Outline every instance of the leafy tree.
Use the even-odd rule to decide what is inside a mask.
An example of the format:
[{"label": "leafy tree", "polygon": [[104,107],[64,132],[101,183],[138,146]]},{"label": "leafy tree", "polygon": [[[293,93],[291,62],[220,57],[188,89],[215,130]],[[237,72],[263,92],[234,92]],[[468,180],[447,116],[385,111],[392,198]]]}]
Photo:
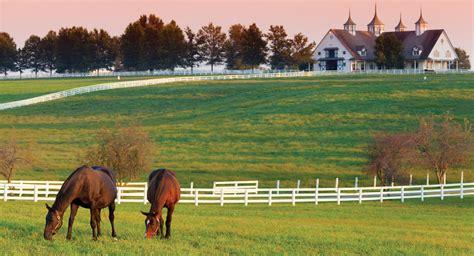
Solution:
[{"label": "leafy tree", "polygon": [[161,33],[163,53],[163,59],[162,57],[163,65],[164,69],[174,70],[177,66],[181,66],[183,63],[183,59],[185,55],[186,49],[186,43],[183,32],[173,19],[171,22],[165,25]]},{"label": "leafy tree", "polygon": [[394,69],[404,69],[404,62],[403,45],[401,41],[393,34],[388,35],[383,35],[379,36],[376,40],[375,53],[376,58],[376,62],[379,68]]},{"label": "leafy tree", "polygon": [[[467,55],[466,51],[460,48],[456,47],[455,50],[456,54],[458,57],[458,64],[457,68],[461,69],[470,70],[471,68],[470,60],[470,56],[468,55]],[[456,69],[456,63],[453,63],[451,67],[451,69]]]},{"label": "leafy tree", "polygon": [[32,152],[30,147],[26,147],[19,144],[14,135],[7,141],[0,143],[0,174],[6,178],[8,183],[10,183],[14,175],[17,168],[21,166],[30,166],[33,162],[33,157]]},{"label": "leafy tree", "polygon": [[73,27],[71,28],[61,28],[58,33],[56,53],[57,53],[57,72],[61,73],[68,72],[86,72],[92,69],[94,50],[90,34],[84,27]]},{"label": "leafy tree", "polygon": [[23,50],[24,57],[26,58],[28,64],[26,68],[30,68],[35,74],[36,78],[39,71],[45,71],[45,67],[42,49],[41,44],[41,38],[35,35],[31,35],[25,42],[25,44]]},{"label": "leafy tree", "polygon": [[104,30],[99,30],[95,29],[90,32],[90,38],[93,50],[91,67],[99,72],[100,69],[106,69],[110,70],[113,66],[118,52],[117,46],[112,39],[108,33]]},{"label": "leafy tree", "polygon": [[149,15],[147,20],[145,15],[140,18],[139,23],[143,28],[144,33],[140,50],[141,50],[140,54],[141,62],[145,70],[146,69],[152,71],[154,70],[165,69],[164,58],[163,39],[162,32],[164,27],[164,23],[161,19],[154,15]]},{"label": "leafy tree", "polygon": [[125,69],[132,70],[141,70],[145,65],[143,59],[142,49],[144,42],[144,28],[139,22],[135,22],[129,24],[126,29],[120,40],[120,47],[123,65]]},{"label": "leafy tree", "polygon": [[41,49],[42,56],[41,56],[44,67],[47,71],[48,69],[51,77],[54,69],[56,69],[56,53],[57,35],[55,31],[49,31],[46,36],[41,39],[40,47]]},{"label": "leafy tree", "polygon": [[446,114],[441,122],[437,122],[433,117],[425,118],[420,119],[420,125],[416,137],[416,144],[422,164],[427,167],[433,169],[440,184],[445,182],[444,177],[447,172],[453,167],[462,165],[469,162],[474,148],[474,143],[471,130],[472,126],[466,118],[462,124],[455,121],[452,115]]},{"label": "leafy tree", "polygon": [[9,34],[4,32],[0,32],[0,69],[4,74],[6,76],[8,71],[13,71],[15,68],[16,53],[17,53],[16,45],[13,39],[14,38],[11,38]]},{"label": "leafy tree", "polygon": [[201,55],[208,65],[211,65],[211,71],[213,72],[214,65],[223,63],[225,55],[225,51],[224,47],[226,39],[226,34],[222,32],[220,26],[216,26],[212,23],[210,23],[206,26],[203,26],[198,32],[197,36],[199,41],[203,42],[201,49]]},{"label": "leafy tree", "polygon": [[309,43],[309,39],[301,33],[297,33],[292,41],[292,61],[294,66],[299,69],[303,69],[306,64],[309,72],[312,63],[314,63],[313,56],[316,45],[316,43],[314,42]]},{"label": "leafy tree", "polygon": [[197,66],[203,61],[203,57],[200,53],[200,47],[202,46],[202,42],[198,40],[198,39],[195,33],[188,27],[185,30],[186,39],[185,40],[185,47],[184,54],[182,58],[182,62],[181,66],[185,68],[190,67],[191,69],[191,73],[193,73],[193,68]]},{"label": "leafy tree", "polygon": [[270,26],[269,32],[266,36],[269,42],[270,46],[270,51],[271,53],[269,58],[270,60],[269,62],[272,69],[276,69],[280,70],[286,68],[292,64],[292,42],[286,37],[288,36],[283,26]]},{"label": "leafy tree", "polygon": [[264,39],[264,35],[256,25],[254,22],[253,24],[243,30],[241,45],[242,56],[242,60],[243,64],[249,66],[253,69],[266,62],[267,43]]},{"label": "leafy tree", "polygon": [[26,69],[28,69],[29,64],[28,61],[28,57],[24,50],[20,48],[19,48],[17,52],[17,57],[15,63],[15,71],[18,71],[20,74],[20,80],[22,76],[22,75]]},{"label": "leafy tree", "polygon": [[226,68],[230,70],[235,70],[244,69],[242,61],[242,45],[243,35],[245,27],[240,24],[233,24],[229,29],[229,37],[226,41],[224,48],[225,48]]}]

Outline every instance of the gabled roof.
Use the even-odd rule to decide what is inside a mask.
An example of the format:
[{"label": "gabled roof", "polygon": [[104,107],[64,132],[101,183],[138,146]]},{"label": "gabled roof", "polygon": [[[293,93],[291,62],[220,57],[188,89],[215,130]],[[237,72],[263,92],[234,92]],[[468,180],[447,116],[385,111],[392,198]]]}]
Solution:
[{"label": "gabled roof", "polygon": [[[356,35],[353,35],[347,31],[339,29],[331,29],[330,32],[332,32],[339,40],[349,51],[353,57],[353,58],[361,60],[371,60],[375,58],[374,52],[375,46],[375,41],[376,37],[371,33],[367,31],[356,31]],[[362,56],[357,52],[364,48],[366,49],[366,56]]]},{"label": "gabled roof", "polygon": [[[417,36],[415,31],[397,32],[386,32],[381,35],[394,35],[403,43],[405,59],[410,60],[423,60],[428,59],[428,57],[434,47],[436,43],[444,32],[444,30],[441,29],[437,30],[427,30],[419,36]],[[412,51],[415,46],[422,50],[421,56],[413,56]]]}]

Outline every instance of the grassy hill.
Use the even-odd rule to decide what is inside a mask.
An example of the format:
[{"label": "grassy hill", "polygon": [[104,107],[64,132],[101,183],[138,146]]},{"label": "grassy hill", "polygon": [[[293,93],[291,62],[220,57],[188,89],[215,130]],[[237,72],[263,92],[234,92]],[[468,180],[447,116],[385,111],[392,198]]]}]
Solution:
[{"label": "grassy hill", "polygon": [[[372,131],[398,131],[416,128],[418,117],[430,114],[440,115],[449,111],[461,119],[466,117],[474,122],[474,75],[430,75],[426,81],[422,76],[377,76],[343,76],[198,82],[173,84],[99,92],[6,111],[0,111],[0,136],[4,139],[14,134],[24,143],[34,143],[34,152],[38,160],[34,170],[19,170],[15,179],[63,179],[80,164],[76,157],[95,141],[93,136],[99,128],[116,124],[139,123],[149,131],[156,143],[154,167],[165,167],[175,170],[184,187],[194,180],[196,187],[210,186],[212,181],[258,179],[263,186],[274,186],[275,180],[280,179],[283,186],[294,186],[297,179],[302,179],[302,186],[313,186],[315,178],[320,178],[323,186],[331,186],[337,176],[347,185],[352,184],[354,177],[359,175],[362,183],[369,184],[371,179],[362,174],[366,159],[365,152]],[[53,80],[31,81],[31,83],[45,83],[33,93],[58,90],[57,85],[75,87],[93,81],[74,79],[70,80]],[[0,82],[0,89],[5,99],[31,97],[29,90],[9,82]],[[414,174],[419,183],[424,179],[426,171],[420,170]],[[458,179],[460,169],[448,174],[448,181]],[[466,181],[474,181],[474,172],[466,172]],[[14,91],[6,96],[2,89],[7,87]]]}]

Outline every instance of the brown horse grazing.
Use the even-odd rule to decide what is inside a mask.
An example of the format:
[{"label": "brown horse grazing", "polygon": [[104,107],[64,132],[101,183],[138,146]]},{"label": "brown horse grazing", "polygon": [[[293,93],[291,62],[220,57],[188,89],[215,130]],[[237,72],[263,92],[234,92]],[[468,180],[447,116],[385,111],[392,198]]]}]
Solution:
[{"label": "brown horse grazing", "polygon": [[162,213],[163,207],[167,207],[166,232],[165,239],[169,238],[171,231],[171,224],[173,212],[176,204],[180,198],[180,185],[174,172],[165,169],[154,170],[149,176],[148,181],[148,190],[147,192],[148,200],[151,204],[149,213],[143,212],[141,213],[146,216],[145,225],[146,229],[145,238],[150,239],[159,232],[163,239],[163,220]]},{"label": "brown horse grazing", "polygon": [[79,206],[90,209],[91,216],[90,221],[93,239],[96,240],[97,236],[101,234],[100,227],[100,212],[102,208],[109,207],[109,218],[112,228],[112,236],[116,238],[116,232],[114,226],[114,220],[115,200],[117,193],[116,182],[113,172],[105,168],[96,166],[92,167],[86,166],[82,166],[76,170],[66,179],[58,193],[52,208],[46,204],[48,211],[46,218],[46,223],[44,231],[44,238],[47,240],[52,240],[52,236],[61,228],[63,221],[63,215],[69,205],[71,206],[71,211],[70,215],[67,235],[66,239],[71,239],[72,228],[73,222]]}]

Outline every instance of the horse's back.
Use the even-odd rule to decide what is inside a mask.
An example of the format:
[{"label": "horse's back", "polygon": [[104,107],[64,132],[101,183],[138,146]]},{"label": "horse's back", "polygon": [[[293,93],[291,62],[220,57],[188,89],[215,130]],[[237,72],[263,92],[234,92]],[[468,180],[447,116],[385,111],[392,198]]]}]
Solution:
[{"label": "horse's back", "polygon": [[[148,181],[149,186],[147,194],[148,194],[148,198],[151,204],[155,200],[160,200],[160,199],[168,201],[172,203],[177,203],[180,198],[180,185],[175,173],[173,171],[166,169],[158,169],[150,173]],[[159,198],[154,198],[158,196]]]}]

